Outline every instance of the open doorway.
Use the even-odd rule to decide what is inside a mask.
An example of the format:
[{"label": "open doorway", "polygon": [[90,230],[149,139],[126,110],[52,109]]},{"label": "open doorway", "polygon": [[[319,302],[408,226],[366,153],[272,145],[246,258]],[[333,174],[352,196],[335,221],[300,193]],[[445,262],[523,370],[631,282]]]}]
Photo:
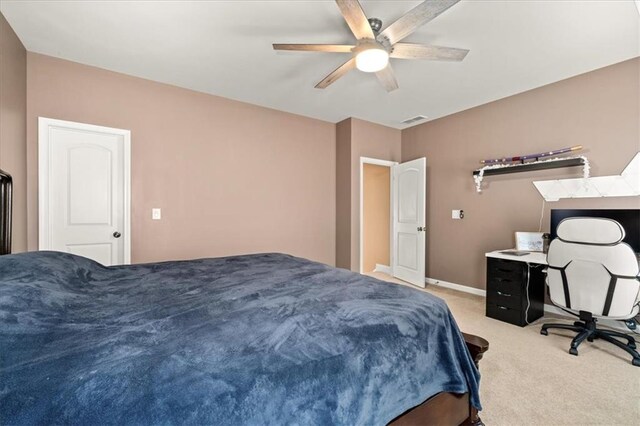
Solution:
[{"label": "open doorway", "polygon": [[359,271],[364,274],[375,272],[381,272],[420,287],[425,288],[425,274],[426,214],[425,210],[426,188],[426,157],[419,158],[399,164],[397,162],[360,157],[360,248]]},{"label": "open doorway", "polygon": [[397,163],[390,161],[361,157],[360,172],[361,176],[360,225],[360,273],[383,272],[390,274],[391,220],[391,167]]}]

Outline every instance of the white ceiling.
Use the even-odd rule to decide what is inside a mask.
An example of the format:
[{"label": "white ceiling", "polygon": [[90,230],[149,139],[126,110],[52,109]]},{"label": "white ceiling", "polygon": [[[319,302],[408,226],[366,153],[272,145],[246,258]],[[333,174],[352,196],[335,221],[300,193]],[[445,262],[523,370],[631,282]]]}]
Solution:
[{"label": "white ceiling", "polygon": [[[273,52],[270,43],[352,43],[353,38],[333,1],[137,1],[22,1],[0,0],[0,9],[28,50],[195,90],[333,122],[355,117],[398,128],[406,127],[400,121],[418,115],[427,115],[430,120],[638,56],[640,52],[640,16],[632,0],[537,1],[463,1],[404,40],[471,49],[463,63],[391,60],[401,89],[388,94],[374,76],[354,70],[325,90],[314,89],[315,84],[349,57],[344,53]],[[420,1],[362,1],[367,16],[381,18],[385,27]]]}]

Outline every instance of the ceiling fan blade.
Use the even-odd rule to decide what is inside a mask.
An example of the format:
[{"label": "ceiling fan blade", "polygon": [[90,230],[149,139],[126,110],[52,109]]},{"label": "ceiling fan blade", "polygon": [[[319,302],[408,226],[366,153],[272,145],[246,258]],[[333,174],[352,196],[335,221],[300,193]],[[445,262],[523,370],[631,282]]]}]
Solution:
[{"label": "ceiling fan blade", "polygon": [[408,59],[422,59],[431,60],[454,61],[462,61],[470,51],[465,49],[446,47],[419,44],[405,43],[398,43],[393,45],[393,49],[390,55],[391,58]]},{"label": "ceiling fan blade", "polygon": [[355,68],[355,58],[351,58],[351,59],[343,64],[328,75],[321,81],[317,84],[316,84],[315,88],[323,89],[327,87],[333,83],[338,79],[354,68]]},{"label": "ceiling fan blade", "polygon": [[432,20],[461,0],[426,0],[408,12],[382,31],[381,35],[389,39],[392,45],[398,42],[412,33],[421,26]]},{"label": "ceiling fan blade", "polygon": [[351,53],[355,46],[351,45],[318,44],[273,44],[273,50],[296,51],[303,51],[324,52],[347,53]]},{"label": "ceiling fan blade", "polygon": [[380,71],[376,72],[376,76],[380,82],[388,92],[394,91],[399,88],[395,75],[389,63],[385,68]]},{"label": "ceiling fan blade", "polygon": [[335,0],[344,18],[355,37],[359,40],[364,38],[369,39],[375,39],[375,36],[367,18],[358,0]]}]

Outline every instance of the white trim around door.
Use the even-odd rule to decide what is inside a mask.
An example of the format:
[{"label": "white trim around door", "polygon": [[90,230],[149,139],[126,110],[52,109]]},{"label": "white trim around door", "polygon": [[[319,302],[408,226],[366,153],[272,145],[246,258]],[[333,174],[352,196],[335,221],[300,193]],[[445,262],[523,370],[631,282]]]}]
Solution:
[{"label": "white trim around door", "polygon": [[[363,209],[364,201],[364,184],[363,180],[364,174],[364,164],[370,164],[382,166],[391,167],[398,164],[397,162],[366,157],[360,157],[360,168],[359,181],[360,185],[359,202],[359,272],[363,274],[364,252],[364,223],[363,225],[364,213]],[[392,223],[389,224],[390,238],[393,234]],[[393,206],[390,199],[391,214],[393,210]],[[392,264],[391,258],[393,255],[390,250],[390,264]],[[391,184],[391,172],[390,174],[390,186]],[[391,187],[390,192],[393,191]]]},{"label": "white trim around door", "polygon": [[49,175],[51,167],[51,136],[51,129],[65,129],[80,132],[102,133],[120,136],[123,138],[123,167],[124,171],[123,182],[123,190],[124,226],[122,234],[123,242],[123,258],[125,264],[131,264],[131,132],[127,130],[74,122],[42,117],[38,117],[38,171],[39,239],[39,250],[46,250],[51,248],[51,225],[49,215],[50,180]]}]

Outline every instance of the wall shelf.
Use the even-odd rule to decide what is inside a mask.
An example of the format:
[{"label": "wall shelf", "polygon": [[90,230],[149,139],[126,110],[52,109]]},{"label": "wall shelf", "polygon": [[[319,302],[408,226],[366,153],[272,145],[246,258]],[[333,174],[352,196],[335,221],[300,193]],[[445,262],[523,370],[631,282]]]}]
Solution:
[{"label": "wall shelf", "polygon": [[[551,160],[543,161],[539,161],[528,163],[522,163],[493,168],[484,169],[483,176],[487,176],[523,172],[542,170],[558,168],[581,166],[585,166],[585,160],[582,158],[568,158],[566,159]],[[481,169],[473,171],[473,176],[479,176]]]}]

